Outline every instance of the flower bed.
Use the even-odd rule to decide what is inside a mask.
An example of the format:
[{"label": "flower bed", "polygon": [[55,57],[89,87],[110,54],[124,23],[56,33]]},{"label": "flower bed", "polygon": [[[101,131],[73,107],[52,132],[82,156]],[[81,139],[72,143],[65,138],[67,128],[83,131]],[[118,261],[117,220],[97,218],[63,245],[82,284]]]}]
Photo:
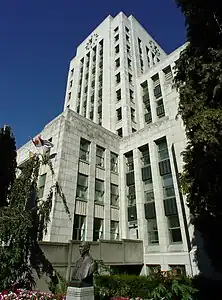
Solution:
[{"label": "flower bed", "polygon": [[27,300],[25,299],[34,300],[65,300],[65,296],[60,294],[44,293],[45,292],[36,291],[32,291],[20,289],[16,289],[15,291],[2,291],[0,294],[0,300]]}]

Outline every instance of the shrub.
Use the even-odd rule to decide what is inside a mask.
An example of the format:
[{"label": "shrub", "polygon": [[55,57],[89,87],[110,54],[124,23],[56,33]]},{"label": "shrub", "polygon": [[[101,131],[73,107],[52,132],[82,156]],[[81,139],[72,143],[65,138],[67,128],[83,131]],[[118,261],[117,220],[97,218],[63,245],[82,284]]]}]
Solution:
[{"label": "shrub", "polygon": [[132,299],[136,299],[137,297],[141,297],[143,299],[150,299],[157,300],[162,298],[166,299],[175,300],[192,300],[195,295],[196,291],[193,287],[191,279],[187,277],[183,276],[177,276],[170,274],[164,276],[160,273],[152,276],[120,275],[111,275],[95,276],[95,299],[109,299],[113,297],[120,297]]}]

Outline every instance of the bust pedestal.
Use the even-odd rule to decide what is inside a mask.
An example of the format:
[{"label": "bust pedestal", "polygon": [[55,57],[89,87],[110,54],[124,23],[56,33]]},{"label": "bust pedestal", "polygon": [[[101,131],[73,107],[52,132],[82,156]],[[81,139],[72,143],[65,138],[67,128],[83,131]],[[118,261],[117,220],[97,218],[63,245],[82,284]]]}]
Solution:
[{"label": "bust pedestal", "polygon": [[94,300],[94,288],[92,285],[88,285],[78,281],[76,282],[71,282],[68,287],[67,291],[66,300]]}]

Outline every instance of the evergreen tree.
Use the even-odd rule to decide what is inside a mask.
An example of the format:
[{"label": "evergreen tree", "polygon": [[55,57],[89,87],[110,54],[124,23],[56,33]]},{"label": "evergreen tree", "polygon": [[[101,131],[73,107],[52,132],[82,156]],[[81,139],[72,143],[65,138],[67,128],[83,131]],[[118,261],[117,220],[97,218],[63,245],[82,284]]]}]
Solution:
[{"label": "evergreen tree", "polygon": [[222,1],[210,0],[175,0],[184,14],[187,28],[187,39],[188,45],[185,50],[181,53],[180,57],[176,64],[176,71],[175,84],[180,93],[179,114],[184,122],[188,143],[183,155],[184,161],[184,169],[181,178],[181,184],[184,192],[187,196],[187,200],[193,219],[195,227],[201,232],[204,239],[205,249],[215,269],[222,274],[222,239],[218,236],[222,229],[222,26]]},{"label": "evergreen tree", "polygon": [[16,149],[15,140],[12,132],[10,127],[6,126],[3,127],[5,128],[0,128],[0,207],[6,206],[7,204],[7,198],[10,187],[14,181],[15,177],[16,163]]},{"label": "evergreen tree", "polygon": [[10,289],[12,284],[16,286],[30,289],[36,284],[33,275],[33,269],[36,271],[39,277],[44,273],[54,280],[55,278],[55,272],[51,264],[47,259],[39,246],[38,241],[42,240],[43,236],[47,231],[47,226],[50,220],[50,214],[52,205],[53,195],[57,195],[62,198],[66,212],[70,214],[66,204],[65,197],[57,181],[50,189],[47,198],[43,200],[38,198],[38,182],[39,170],[41,165],[47,165],[54,177],[54,173],[50,159],[43,155],[35,154],[32,158],[27,161],[21,172],[14,181],[8,194],[8,205],[0,208],[0,240],[2,244],[0,248],[0,289]]}]

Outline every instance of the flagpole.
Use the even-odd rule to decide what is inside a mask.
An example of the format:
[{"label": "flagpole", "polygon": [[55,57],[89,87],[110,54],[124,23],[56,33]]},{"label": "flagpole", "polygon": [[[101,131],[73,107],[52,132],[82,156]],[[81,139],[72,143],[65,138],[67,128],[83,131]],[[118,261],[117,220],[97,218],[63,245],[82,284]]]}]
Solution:
[{"label": "flagpole", "polygon": [[[33,145],[34,145],[35,148],[38,153],[38,154],[43,155],[39,152],[41,151],[37,148],[39,147],[35,147],[37,146],[34,144],[33,138],[30,137],[30,141],[31,140]],[[30,152],[31,152],[31,151],[30,150]],[[34,154],[35,154],[35,153],[34,152]]]}]

